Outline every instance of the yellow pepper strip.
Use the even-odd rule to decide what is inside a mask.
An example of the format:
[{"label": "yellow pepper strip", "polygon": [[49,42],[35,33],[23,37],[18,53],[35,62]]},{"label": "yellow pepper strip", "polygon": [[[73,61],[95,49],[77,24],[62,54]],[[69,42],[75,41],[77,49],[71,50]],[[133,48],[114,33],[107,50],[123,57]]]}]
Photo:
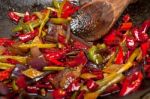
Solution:
[{"label": "yellow pepper strip", "polygon": [[65,69],[65,67],[55,66],[47,66],[43,68],[43,70],[48,71],[60,71]]},{"label": "yellow pepper strip", "polygon": [[80,75],[80,78],[85,79],[87,79],[96,78],[97,76],[93,74],[89,73],[84,73]]},{"label": "yellow pepper strip", "polygon": [[5,63],[1,63],[0,61],[0,69],[6,69],[14,67],[16,65]]},{"label": "yellow pepper strip", "polygon": [[123,79],[124,79],[124,75],[122,74],[118,74],[117,77],[116,77],[105,85],[105,86],[102,87],[96,91],[95,92],[91,92],[87,93],[84,95],[84,99],[97,99],[97,97],[101,94],[110,86],[116,83],[117,83]]},{"label": "yellow pepper strip", "polygon": [[26,57],[16,56],[10,56],[2,55],[4,56],[0,56],[0,61],[3,61],[7,59],[12,59],[16,60],[21,63],[26,63],[26,59],[28,59]]},{"label": "yellow pepper strip", "polygon": [[44,19],[43,19],[39,29],[39,33],[38,35],[40,38],[42,30],[46,23],[49,19],[50,14],[51,10],[48,9],[47,13],[46,14]]},{"label": "yellow pepper strip", "polygon": [[23,44],[19,45],[19,48],[24,48],[25,49],[34,47],[43,48],[50,48],[57,47],[57,44]]},{"label": "yellow pepper strip", "polygon": [[66,18],[68,19],[62,18],[51,18],[50,21],[51,22],[55,24],[63,24],[67,23],[72,19],[70,18]]}]

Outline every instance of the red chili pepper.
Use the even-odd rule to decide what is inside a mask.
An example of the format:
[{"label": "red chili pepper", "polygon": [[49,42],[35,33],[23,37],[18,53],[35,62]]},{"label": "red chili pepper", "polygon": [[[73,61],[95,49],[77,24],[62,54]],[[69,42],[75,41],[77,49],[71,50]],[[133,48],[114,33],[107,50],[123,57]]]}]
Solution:
[{"label": "red chili pepper", "polygon": [[126,78],[125,79],[123,83],[122,88],[120,92],[120,96],[124,96],[128,94],[137,90],[140,86],[142,82],[143,76],[141,72],[136,72],[132,74]]},{"label": "red chili pepper", "polygon": [[130,36],[126,37],[126,44],[128,48],[128,49],[133,50],[135,49],[137,45],[136,40],[132,37],[128,37]]},{"label": "red chili pepper", "polygon": [[27,86],[27,90],[26,88],[27,92],[32,93],[38,93],[38,92],[40,89],[38,87],[34,86]]},{"label": "red chili pepper", "polygon": [[30,16],[29,12],[26,12],[23,20],[25,21],[23,22],[27,22],[35,20],[38,18],[35,14],[31,15]]},{"label": "red chili pepper", "polygon": [[109,34],[105,36],[104,41],[105,44],[110,46],[113,45],[118,45],[120,41],[119,40],[117,37],[117,31],[116,30],[112,30]]},{"label": "red chili pepper", "polygon": [[146,42],[144,41],[148,40],[149,36],[148,38],[148,34],[140,32],[140,30],[139,29],[135,27],[135,28],[132,29],[132,33],[136,40],[140,42]]},{"label": "red chili pepper", "polygon": [[142,43],[140,47],[141,47],[142,55],[144,58],[146,56],[149,48],[149,42],[145,42],[143,43]]},{"label": "red chili pepper", "polygon": [[94,80],[90,79],[89,79],[86,84],[87,88],[91,91],[95,91],[99,86]]},{"label": "red chili pepper", "polygon": [[16,65],[16,64],[20,63],[16,60],[12,59],[7,59],[7,61],[5,62]]},{"label": "red chili pepper", "polygon": [[8,69],[4,71],[0,71],[0,81],[6,80],[9,79],[10,73],[11,75],[12,68]]},{"label": "red chili pepper", "polygon": [[121,30],[126,31],[130,29],[131,29],[132,25],[133,25],[132,22],[127,22],[129,23],[122,23],[120,29]]},{"label": "red chili pepper", "polygon": [[76,12],[79,8],[78,6],[74,5],[71,3],[67,1],[64,5],[63,8],[62,15],[60,15],[64,18],[66,18],[70,16]]},{"label": "red chili pepper", "polygon": [[18,78],[17,76],[16,83],[17,84],[19,88],[23,88],[23,89],[27,87],[27,82],[24,76],[19,76]]},{"label": "red chili pepper", "polygon": [[141,27],[140,30],[141,33],[146,33],[148,30],[150,26],[150,19],[145,21],[144,22]]},{"label": "red chili pepper", "polygon": [[93,79],[97,80],[100,80],[104,78],[103,72],[99,69],[93,69],[92,68],[91,73],[97,76],[97,77]]},{"label": "red chili pepper", "polygon": [[20,18],[19,16],[14,13],[16,12],[11,11],[7,13],[9,14],[8,15],[11,20],[16,22],[17,24],[19,22]]},{"label": "red chili pepper", "polygon": [[122,64],[124,61],[124,56],[122,47],[119,47],[119,49],[118,53],[116,57],[115,63],[118,64]]},{"label": "red chili pepper", "polygon": [[82,91],[81,91],[79,95],[78,95],[76,99],[84,99],[84,94],[87,92],[84,90]]},{"label": "red chili pepper", "polygon": [[7,38],[0,38],[0,46],[10,46],[14,44],[15,42],[14,41]]},{"label": "red chili pepper", "polygon": [[21,41],[25,43],[26,42],[27,42],[31,40],[36,36],[38,35],[38,29],[33,30],[35,31],[27,32],[29,33],[19,35],[19,37],[18,37]]},{"label": "red chili pepper", "polygon": [[88,46],[87,46],[81,42],[77,40],[74,40],[73,43],[73,47],[76,49],[84,50],[88,49]]},{"label": "red chili pepper", "polygon": [[113,84],[113,85],[107,88],[105,92],[106,93],[112,93],[112,92],[120,90],[120,88],[117,84]]},{"label": "red chili pepper", "polygon": [[126,14],[123,18],[123,20],[125,23],[130,21],[131,18],[130,18],[129,14]]},{"label": "red chili pepper", "polygon": [[78,91],[81,85],[80,83],[80,79],[78,79],[74,80],[69,86],[68,85],[67,92],[71,92]]},{"label": "red chili pepper", "polygon": [[67,65],[73,67],[83,64],[81,65],[85,65],[87,62],[87,58],[84,53],[83,51],[80,51],[77,56],[73,59],[66,62]]},{"label": "red chili pepper", "polygon": [[67,43],[64,41],[66,40],[65,36],[59,34],[58,37],[58,41],[63,44]]},{"label": "red chili pepper", "polygon": [[64,97],[68,94],[65,93],[67,92],[61,89],[55,89],[52,93],[53,98],[56,99],[61,99],[66,98]]},{"label": "red chili pepper", "polygon": [[150,65],[148,64],[149,65],[144,65],[144,71],[146,72],[150,72]]}]

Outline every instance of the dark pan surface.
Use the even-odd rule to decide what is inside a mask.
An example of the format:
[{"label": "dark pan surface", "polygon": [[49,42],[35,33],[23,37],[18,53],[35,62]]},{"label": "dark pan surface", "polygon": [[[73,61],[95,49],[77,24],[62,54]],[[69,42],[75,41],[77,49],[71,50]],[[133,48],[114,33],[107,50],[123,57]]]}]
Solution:
[{"label": "dark pan surface", "polygon": [[[44,2],[51,2],[51,0],[0,0],[0,37],[4,37],[8,36],[12,34],[11,31],[12,27],[16,26],[12,22],[8,20],[8,18],[6,14],[8,11],[13,9],[13,10],[21,12],[34,10],[34,11],[42,8],[44,6],[42,5],[46,6],[49,4]],[[124,14],[129,13],[131,16],[134,23],[135,24],[139,24],[143,22],[144,20],[149,19],[150,19],[150,0],[137,0],[139,1],[134,4],[131,4],[124,12]],[[141,88],[138,92],[131,94],[125,97],[118,97],[118,95],[114,94],[115,95],[111,95],[104,97],[100,97],[100,99],[150,99],[150,80],[146,80],[142,82],[144,83],[143,84]],[[116,26],[120,23],[121,19],[121,17],[116,24]],[[36,98],[37,99],[43,99],[41,98]],[[32,98],[32,99],[36,99],[34,98]],[[46,99],[48,99],[47,97]],[[1,99],[1,96],[0,98]]]}]

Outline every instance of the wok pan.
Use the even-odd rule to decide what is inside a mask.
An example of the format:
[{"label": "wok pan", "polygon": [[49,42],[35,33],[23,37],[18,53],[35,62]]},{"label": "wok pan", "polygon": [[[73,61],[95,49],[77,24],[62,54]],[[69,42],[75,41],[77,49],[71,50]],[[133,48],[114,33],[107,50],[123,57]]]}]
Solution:
[{"label": "wok pan", "polygon": [[[45,6],[47,6],[47,4],[49,4],[44,2],[49,2],[50,0],[16,0],[0,0],[0,37],[8,37],[12,34],[11,33],[12,26],[13,28],[15,24],[10,21],[7,16],[7,13],[8,11],[13,9],[13,10],[21,12],[27,11],[38,10]],[[139,24],[141,23],[145,20],[149,18],[150,18],[150,0],[139,0],[135,3],[130,5],[124,12],[124,14],[127,13],[129,13],[131,16],[134,24]],[[100,99],[150,99],[150,80],[144,80],[143,83],[142,88],[137,92],[124,97],[118,97],[117,94],[114,94],[103,97],[100,97]],[[51,99],[50,96],[46,98],[34,96],[30,96],[33,98],[31,99]],[[116,22],[115,26],[120,23],[121,19],[121,16],[120,19]],[[24,97],[23,99],[27,99],[27,97],[26,98]],[[28,99],[30,99],[30,97],[28,97]],[[1,99],[1,96],[0,98]]]}]

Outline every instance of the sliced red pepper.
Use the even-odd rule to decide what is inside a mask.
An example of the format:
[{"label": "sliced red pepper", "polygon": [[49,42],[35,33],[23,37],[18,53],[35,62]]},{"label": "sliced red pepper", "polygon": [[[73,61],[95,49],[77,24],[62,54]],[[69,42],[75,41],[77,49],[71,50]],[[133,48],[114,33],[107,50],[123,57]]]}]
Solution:
[{"label": "sliced red pepper", "polygon": [[38,18],[35,14],[30,15],[29,12],[26,12],[24,16],[24,20],[23,18],[24,22],[27,22],[35,20]]},{"label": "sliced red pepper", "polygon": [[142,43],[140,47],[141,47],[142,55],[144,58],[146,56],[149,48],[149,42],[145,42],[143,43]]},{"label": "sliced red pepper", "polygon": [[17,24],[19,22],[20,18],[20,16],[16,15],[15,12],[11,11],[7,13],[9,14],[8,15],[11,20],[16,22]]},{"label": "sliced red pepper", "polygon": [[130,29],[131,29],[132,25],[133,25],[132,22],[127,22],[129,23],[122,23],[121,28],[120,26],[120,30],[126,31]]},{"label": "sliced red pepper", "polygon": [[92,68],[91,73],[97,76],[97,77],[93,79],[97,80],[100,80],[104,78],[103,72],[99,69],[93,69]]},{"label": "sliced red pepper", "polygon": [[19,76],[18,78],[17,76],[16,84],[17,84],[19,88],[23,88],[23,89],[27,87],[27,82],[24,76]]},{"label": "sliced red pepper", "polygon": [[1,71],[0,74],[0,81],[3,81],[9,79],[9,77],[11,74],[12,68],[8,69],[4,71]]},{"label": "sliced red pepper", "polygon": [[122,88],[119,94],[121,95],[119,96],[124,96],[128,94],[137,90],[140,86],[142,82],[143,78],[143,76],[141,72],[139,71],[140,72],[135,72],[129,76],[125,78],[124,82],[123,83]]},{"label": "sliced red pepper", "polygon": [[36,36],[38,35],[38,29],[33,30],[35,31],[27,32],[29,33],[19,35],[19,37],[18,37],[21,41],[25,43],[26,42],[27,42],[31,40]]},{"label": "sliced red pepper", "polygon": [[124,61],[124,56],[122,47],[119,47],[119,49],[118,53],[116,57],[115,63],[118,64],[122,64]]},{"label": "sliced red pepper", "polygon": [[113,30],[109,33],[109,34],[105,36],[104,41],[105,44],[110,46],[113,45],[118,45],[120,41],[119,40],[117,36],[117,32],[119,31]]},{"label": "sliced red pepper", "polygon": [[123,20],[125,23],[130,21],[131,18],[130,18],[129,14],[126,14],[123,18]]},{"label": "sliced red pepper", "polygon": [[126,44],[128,48],[128,49],[133,50],[136,48],[137,44],[135,38],[131,37],[127,36],[129,37],[126,37]]},{"label": "sliced red pepper", "polygon": [[94,81],[95,80],[89,79],[86,84],[87,88],[91,91],[96,91],[94,90],[98,89],[99,85]]},{"label": "sliced red pepper", "polygon": [[87,62],[87,58],[84,53],[83,51],[80,51],[77,56],[73,59],[66,62],[67,65],[73,67],[83,64],[81,65],[85,65]]},{"label": "sliced red pepper", "polygon": [[15,42],[14,41],[7,38],[0,38],[0,46],[10,46],[14,44]]},{"label": "sliced red pepper", "polygon": [[67,92],[71,92],[78,91],[81,85],[80,83],[80,79],[78,79],[74,80],[69,86],[68,85]]},{"label": "sliced red pepper", "polygon": [[76,12],[79,8],[78,6],[74,5],[68,1],[64,4],[61,16],[62,18],[66,18],[70,16]]},{"label": "sliced red pepper", "polygon": [[53,98],[56,99],[61,99],[66,98],[64,97],[68,94],[65,93],[67,92],[61,89],[55,89],[52,93]]},{"label": "sliced red pepper", "polygon": [[74,40],[73,43],[73,47],[76,49],[84,50],[88,49],[88,46],[87,46],[81,42],[77,40]]},{"label": "sliced red pepper", "polygon": [[141,33],[147,33],[148,30],[150,26],[150,19],[145,21],[144,22],[141,27],[140,30]]},{"label": "sliced red pepper", "polygon": [[140,32],[140,30],[139,29],[135,27],[135,28],[132,29],[132,33],[136,40],[140,42],[146,42],[144,41],[148,40],[149,36],[148,38],[148,34]]}]

